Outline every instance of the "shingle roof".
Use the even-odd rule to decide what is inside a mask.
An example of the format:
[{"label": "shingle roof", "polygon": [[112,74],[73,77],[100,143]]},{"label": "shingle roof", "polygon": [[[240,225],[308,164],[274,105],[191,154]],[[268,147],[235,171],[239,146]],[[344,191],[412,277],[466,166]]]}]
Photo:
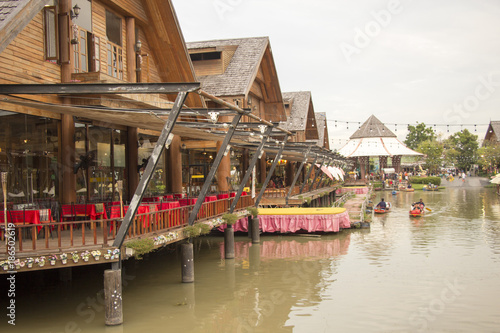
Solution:
[{"label": "shingle roof", "polygon": [[398,137],[394,133],[387,128],[382,122],[373,115],[372,114],[350,138],[351,139],[361,138],[382,137]]},{"label": "shingle roof", "polygon": [[[0,3],[0,52],[2,52],[17,35],[29,22],[50,0],[2,0]],[[21,10],[24,13],[20,14]],[[27,10],[23,11],[26,7]]]},{"label": "shingle roof", "polygon": [[290,102],[291,108],[290,115],[287,120],[286,123],[282,123],[283,127],[290,131],[302,131],[306,130],[308,112],[311,101],[311,91],[303,91],[301,92],[286,92],[282,93],[284,102]]},{"label": "shingle roof", "polygon": [[316,127],[317,125],[319,139],[318,140],[318,145],[323,148],[325,138],[324,138],[326,122],[326,113],[322,112],[317,112],[315,113],[316,121]]},{"label": "shingle roof", "polygon": [[[490,130],[490,126],[491,127],[491,128],[498,139],[499,142],[500,140],[500,121],[490,121],[490,125],[488,128],[488,132]],[[485,135],[488,137],[489,132]]]},{"label": "shingle roof", "polygon": [[234,39],[193,42],[186,43],[189,50],[227,46],[238,46],[227,68],[223,74],[204,76],[196,76],[201,83],[202,89],[216,96],[226,96],[245,95],[249,89],[258,69],[266,48],[269,44],[269,37],[257,37],[251,38]]}]

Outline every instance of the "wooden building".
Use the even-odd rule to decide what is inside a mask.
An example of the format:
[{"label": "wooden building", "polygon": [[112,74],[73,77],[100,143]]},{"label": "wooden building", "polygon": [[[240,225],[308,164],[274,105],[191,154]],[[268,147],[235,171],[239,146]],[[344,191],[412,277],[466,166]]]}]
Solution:
[{"label": "wooden building", "polygon": [[[244,108],[250,108],[253,114],[263,119],[276,123],[286,119],[282,95],[269,39],[268,37],[232,39],[194,42],[187,42],[188,50],[198,79],[202,85],[202,89],[215,96]],[[220,191],[228,191],[228,184],[223,180],[230,177],[231,162],[229,156],[221,165],[218,175],[218,185]],[[216,150],[216,142],[192,142],[187,145],[192,148]],[[266,161],[265,154],[258,165],[258,182],[262,183],[266,176]],[[248,151],[243,151],[241,155],[241,170],[245,169],[248,159]],[[208,107],[217,107],[212,101],[206,101]],[[251,121],[249,118],[242,121]]]},{"label": "wooden building", "polygon": [[[14,1],[0,1],[0,84],[99,83],[168,82],[196,82],[196,77],[171,0],[104,0]],[[12,200],[32,202],[37,199],[53,199],[65,203],[83,201],[116,199],[116,182],[121,179],[125,184],[125,198],[130,198],[138,183],[141,165],[148,157],[160,132],[141,129],[129,123],[117,123],[62,114],[40,109],[2,103],[2,126],[0,132],[0,170],[9,172],[9,187]],[[33,101],[63,105],[85,105],[128,108],[170,108],[175,96],[156,94],[145,95],[133,94],[119,94],[112,97],[97,94],[86,98],[67,95],[34,95],[19,97]],[[180,137],[175,137],[173,146],[165,155],[150,187],[152,195],[157,191],[182,192],[182,159]],[[190,94],[186,102],[188,107],[201,107],[205,104],[197,94]]]},{"label": "wooden building", "polygon": [[483,147],[489,144],[498,144],[500,141],[500,121],[490,121],[490,123],[486,132],[483,143]]}]

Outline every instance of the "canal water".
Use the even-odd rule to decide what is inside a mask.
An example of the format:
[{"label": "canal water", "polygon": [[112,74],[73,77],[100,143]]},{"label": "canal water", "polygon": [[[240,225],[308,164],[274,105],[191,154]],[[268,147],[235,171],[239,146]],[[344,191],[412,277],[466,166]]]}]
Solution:
[{"label": "canal water", "polygon": [[[382,196],[393,204],[393,210],[387,214],[374,216],[371,229],[349,231],[317,237],[299,236],[262,236],[262,245],[252,245],[246,236],[236,236],[236,259],[224,261],[222,237],[205,237],[195,241],[195,284],[180,284],[180,257],[174,248],[161,250],[140,261],[129,260],[125,264],[123,299],[125,324],[117,327],[104,327],[104,309],[101,304],[104,266],[73,270],[73,282],[62,283],[55,272],[17,275],[16,328],[6,325],[6,316],[0,324],[0,332],[253,332],[500,332],[500,202],[493,189],[477,187],[458,187],[434,192],[403,192],[393,195],[389,192],[377,192],[377,201]],[[409,218],[409,204],[422,198],[430,210],[421,218]],[[6,285],[2,284],[2,309],[6,298]]]}]

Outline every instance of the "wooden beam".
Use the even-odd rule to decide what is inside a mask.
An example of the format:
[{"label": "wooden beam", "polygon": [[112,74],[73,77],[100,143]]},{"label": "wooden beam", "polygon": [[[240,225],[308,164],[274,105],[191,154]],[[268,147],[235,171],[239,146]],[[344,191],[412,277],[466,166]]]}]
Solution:
[{"label": "wooden beam", "polygon": [[212,148],[216,148],[216,142],[214,141],[205,141],[199,140],[201,141],[195,140],[187,140],[182,142],[186,147],[186,149],[201,149]]}]

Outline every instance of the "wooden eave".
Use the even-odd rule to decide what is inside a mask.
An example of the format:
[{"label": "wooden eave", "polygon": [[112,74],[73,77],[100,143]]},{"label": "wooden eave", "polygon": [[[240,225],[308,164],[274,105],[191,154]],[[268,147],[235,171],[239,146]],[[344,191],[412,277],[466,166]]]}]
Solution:
[{"label": "wooden eave", "polygon": [[[182,32],[180,28],[175,10],[170,0],[104,0],[103,2],[111,8],[124,16],[134,17],[137,25],[144,31],[156,63],[158,67],[160,76],[163,82],[197,82],[194,68],[190,59]],[[205,107],[204,103],[200,97],[195,94],[189,94],[185,104],[191,107]],[[172,96],[172,101],[175,97],[176,96]]]},{"label": "wooden eave", "polygon": [[271,104],[275,104],[276,114],[272,116],[280,119],[278,120],[286,120],[286,114],[283,102],[282,94],[273,57],[269,42],[268,42],[259,62],[259,66],[256,67],[245,92],[245,96],[247,99],[254,83],[254,82],[259,86],[262,93],[262,97],[265,103]]},{"label": "wooden eave", "polygon": [[310,99],[309,103],[309,107],[307,117],[305,134],[306,136],[306,140],[318,140],[319,138],[318,131],[318,127],[316,122],[316,118],[314,113],[314,109],[312,101],[312,99]]},{"label": "wooden eave", "polygon": [[8,21],[6,23],[0,31],[0,53],[4,51],[5,49],[15,38],[31,21],[43,8],[47,4],[49,3],[49,0],[32,0],[34,1],[29,1],[25,4],[19,4],[19,6],[23,6],[16,14],[11,17],[8,17]]}]

